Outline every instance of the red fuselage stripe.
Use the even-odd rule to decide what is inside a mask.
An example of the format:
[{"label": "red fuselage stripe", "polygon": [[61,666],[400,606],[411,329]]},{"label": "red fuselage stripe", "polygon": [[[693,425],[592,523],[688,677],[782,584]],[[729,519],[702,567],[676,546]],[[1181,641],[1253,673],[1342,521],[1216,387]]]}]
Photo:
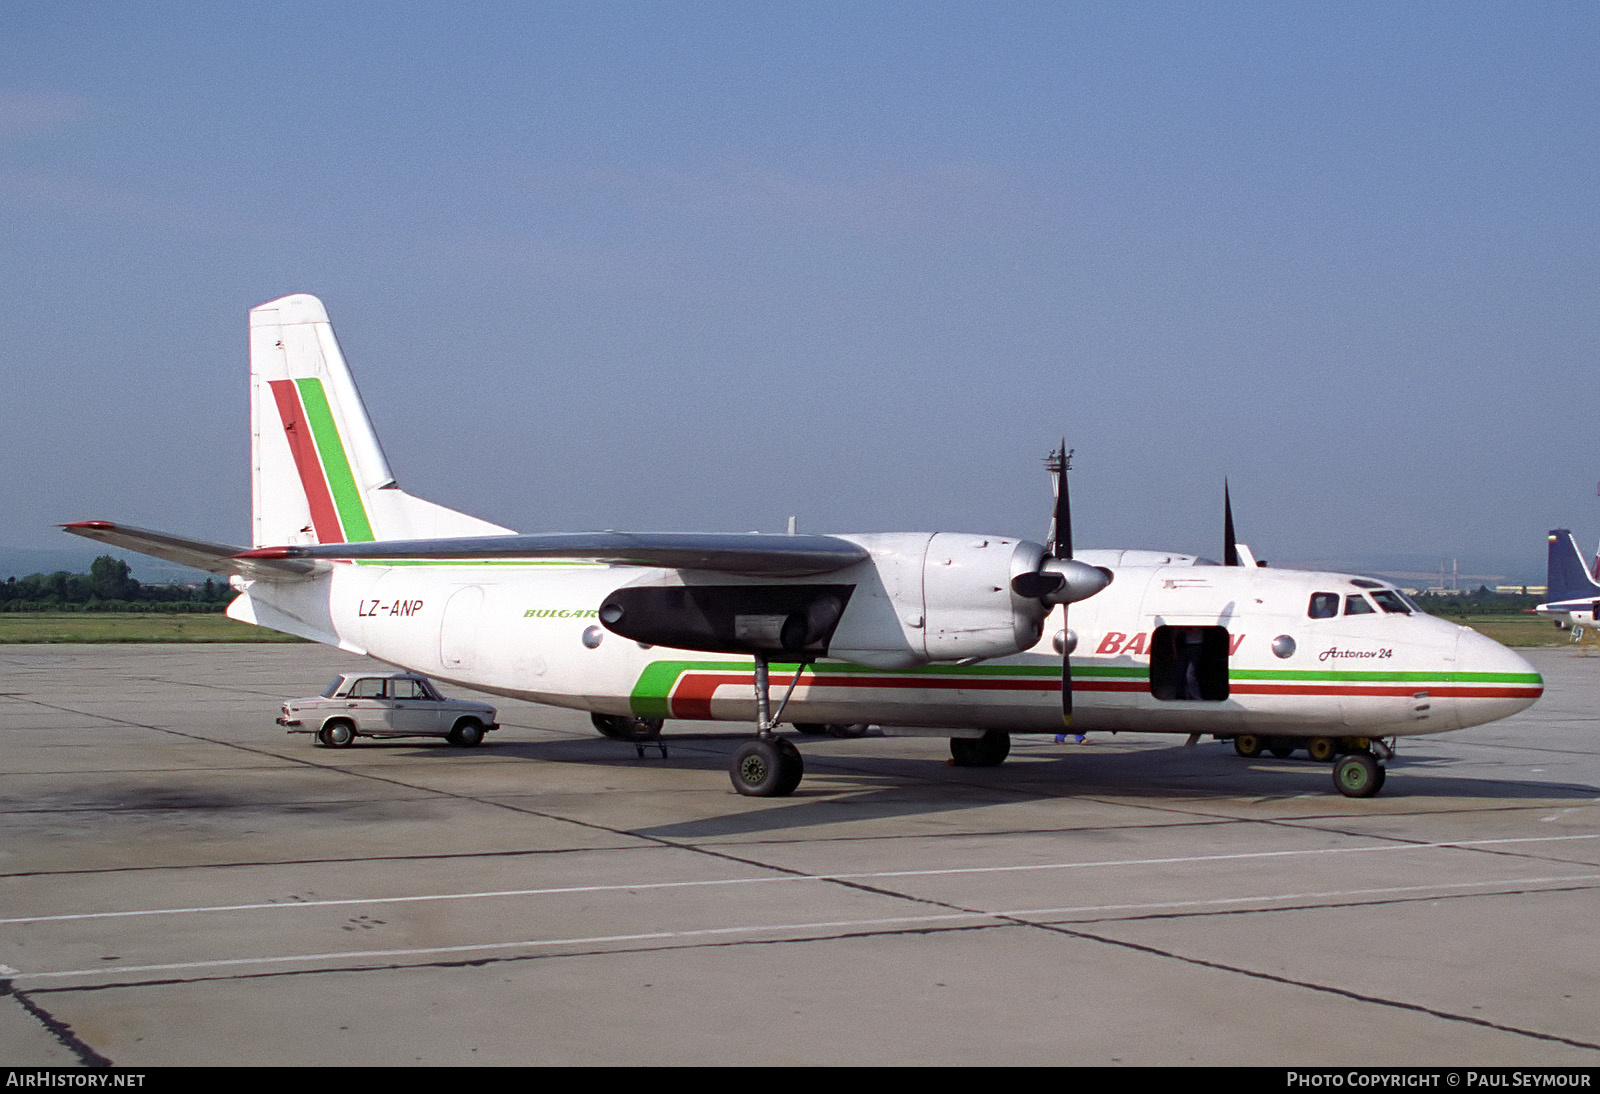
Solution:
[{"label": "red fuselage stripe", "polygon": [[297,391],[292,380],[269,381],[309,506],[318,541],[323,544],[345,542],[332,497],[325,479],[309,426],[305,421]]},{"label": "red fuselage stripe", "polygon": [[[1424,692],[1430,697],[1495,698],[1536,698],[1543,688],[1388,685],[1339,685],[1231,683],[1230,694],[1318,695],[1405,698]],[[869,677],[820,673],[802,678],[804,686],[886,689],[1059,692],[1059,681],[1046,678],[1016,679],[912,677]],[[684,672],[669,695],[672,716],[689,719],[710,719],[712,699],[718,688],[726,686],[754,687],[752,672]],[[1074,679],[1074,692],[1149,693],[1147,680],[1101,680]],[[788,687],[793,675],[772,673],[769,686],[777,694]]]}]

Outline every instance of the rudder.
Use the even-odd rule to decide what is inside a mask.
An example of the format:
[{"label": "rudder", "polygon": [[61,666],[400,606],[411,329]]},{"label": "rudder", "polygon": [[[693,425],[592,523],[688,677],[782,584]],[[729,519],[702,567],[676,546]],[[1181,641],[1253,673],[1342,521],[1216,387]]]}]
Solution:
[{"label": "rudder", "polygon": [[502,534],[510,530],[405,494],[398,488],[320,299],[300,293],[264,304],[250,312],[253,546],[267,546]]}]

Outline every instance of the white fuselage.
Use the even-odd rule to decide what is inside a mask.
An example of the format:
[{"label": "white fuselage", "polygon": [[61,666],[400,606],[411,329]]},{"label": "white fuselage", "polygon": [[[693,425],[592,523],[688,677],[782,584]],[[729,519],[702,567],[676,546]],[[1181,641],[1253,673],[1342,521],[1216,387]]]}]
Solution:
[{"label": "white fuselage", "polygon": [[[1114,572],[1111,586],[1070,608],[1075,730],[1384,737],[1440,732],[1500,719],[1527,707],[1543,691],[1541,678],[1523,658],[1473,631],[1418,612],[1406,614],[1373,605],[1376,583],[1337,574],[1196,564],[1191,557],[1150,552],[1084,551],[1075,557]],[[575,562],[342,564],[307,580],[249,582],[230,614],[487,692],[606,714],[753,722],[756,712],[752,657],[643,646],[608,630],[597,616],[602,599],[621,586],[678,581],[675,571]],[[1007,656],[899,664],[891,657],[820,660],[806,668],[783,717],[785,721],[1059,732],[1062,608],[1056,608],[1033,648]],[[904,609],[906,592],[876,559],[820,579],[858,587],[839,634],[850,633],[850,614],[901,630],[882,644],[913,643],[933,619]],[[1170,659],[1156,649],[1175,649],[1174,633],[1202,633],[1225,637],[1226,657],[1205,697],[1174,697]],[[792,679],[793,665],[774,664],[771,687],[780,695]]]}]

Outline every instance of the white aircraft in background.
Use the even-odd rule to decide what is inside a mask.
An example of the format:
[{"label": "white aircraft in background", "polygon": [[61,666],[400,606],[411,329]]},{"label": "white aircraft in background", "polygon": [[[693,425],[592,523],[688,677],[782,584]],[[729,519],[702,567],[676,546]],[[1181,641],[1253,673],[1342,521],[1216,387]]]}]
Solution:
[{"label": "white aircraft in background", "polygon": [[1595,626],[1600,608],[1600,581],[1586,568],[1582,554],[1570,529],[1556,529],[1548,532],[1547,589],[1548,602],[1537,606],[1534,611],[1552,616],[1557,626],[1572,629],[1574,641],[1582,639],[1585,628]]},{"label": "white aircraft in background", "polygon": [[740,794],[788,795],[803,777],[799,750],[777,731],[783,721],[807,728],[868,724],[930,728],[950,738],[955,763],[979,767],[1001,763],[1016,732],[1132,731],[1229,738],[1242,756],[1305,750],[1333,767],[1336,789],[1357,798],[1380,789],[1395,738],[1483,724],[1522,711],[1542,693],[1542,679],[1523,658],[1475,632],[1423,614],[1393,585],[1363,577],[1251,567],[1228,527],[1224,566],[1182,554],[1129,550],[1073,551],[1063,452],[1052,458],[1057,515],[1048,546],[1006,536],[943,532],[819,536],[598,532],[524,535],[408,495],[396,485],[320,300],[295,294],[251,311],[253,526],[251,549],[179,538],[103,521],[69,523],[67,531],[228,576],[241,591],[228,615],[484,691],[590,712],[602,733],[650,738],[666,718],[756,721],[756,736],[735,751],[729,775]]}]

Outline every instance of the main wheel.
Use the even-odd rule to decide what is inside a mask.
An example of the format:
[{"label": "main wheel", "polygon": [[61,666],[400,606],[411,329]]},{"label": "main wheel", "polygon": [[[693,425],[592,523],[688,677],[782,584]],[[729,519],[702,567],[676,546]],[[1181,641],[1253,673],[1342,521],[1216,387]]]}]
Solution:
[{"label": "main wheel", "polygon": [[1251,734],[1241,734],[1233,738],[1234,749],[1238,755],[1244,758],[1254,758],[1259,756],[1263,749],[1262,741],[1258,736]]},{"label": "main wheel", "polygon": [[1345,796],[1355,798],[1364,798],[1373,796],[1381,789],[1386,777],[1385,771],[1370,753],[1358,752],[1345,754],[1334,764],[1333,779],[1336,789]]},{"label": "main wheel", "polygon": [[1000,765],[1009,754],[1011,743],[1010,735],[1002,731],[990,730],[977,738],[950,738],[950,747],[954,765],[962,767],[987,767]]},{"label": "main wheel", "polygon": [[869,730],[869,724],[863,723],[850,724],[836,723],[794,723],[793,728],[804,735],[825,735],[837,738],[846,739],[861,737]]},{"label": "main wheel", "polygon": [[791,742],[780,738],[766,739],[758,738],[741,745],[734,754],[729,768],[730,778],[735,789],[742,795],[764,797],[789,795],[797,788],[803,776],[803,761],[799,752]]},{"label": "main wheel", "polygon": [[1291,741],[1277,738],[1273,738],[1267,746],[1268,751],[1277,759],[1288,759],[1294,752],[1297,746]]},{"label": "main wheel", "polygon": [[447,738],[452,744],[462,747],[475,747],[484,739],[484,728],[476,719],[461,719],[452,729]]},{"label": "main wheel", "polygon": [[346,721],[340,720],[330,722],[324,726],[318,734],[318,738],[324,746],[332,748],[344,748],[350,746],[353,742],[355,735],[352,724]]},{"label": "main wheel", "polygon": [[1308,740],[1305,745],[1309,758],[1316,762],[1330,762],[1338,752],[1337,744],[1333,739],[1325,737],[1316,737]]},{"label": "main wheel", "polygon": [[612,739],[633,742],[653,740],[660,736],[665,720],[657,718],[624,716],[595,713],[591,715],[591,723],[603,735]]}]

